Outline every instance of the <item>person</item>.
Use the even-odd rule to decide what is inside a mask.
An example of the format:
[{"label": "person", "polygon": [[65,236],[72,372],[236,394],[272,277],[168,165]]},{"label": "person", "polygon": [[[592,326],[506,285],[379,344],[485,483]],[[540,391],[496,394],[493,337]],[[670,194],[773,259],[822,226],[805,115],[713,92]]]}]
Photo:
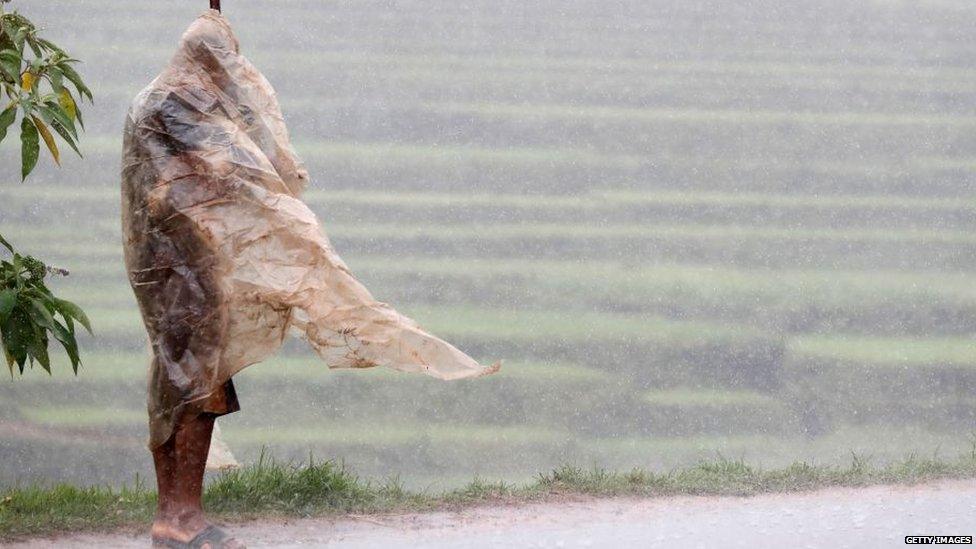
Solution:
[{"label": "person", "polygon": [[500,364],[485,367],[450,344],[424,331],[417,323],[375,299],[340,260],[310,209],[299,199],[309,176],[292,148],[273,88],[240,52],[238,42],[226,19],[213,9],[196,20],[184,34],[170,64],[134,101],[125,123],[122,172],[122,219],[126,268],[149,336],[153,356],[149,377],[149,441],[157,476],[159,503],[151,534],[156,546],[228,548],[244,546],[207,521],[201,506],[205,465],[216,418],[240,409],[232,376],[276,352],[289,329],[298,331],[331,368],[361,368],[384,366],[450,380],[493,374]]}]

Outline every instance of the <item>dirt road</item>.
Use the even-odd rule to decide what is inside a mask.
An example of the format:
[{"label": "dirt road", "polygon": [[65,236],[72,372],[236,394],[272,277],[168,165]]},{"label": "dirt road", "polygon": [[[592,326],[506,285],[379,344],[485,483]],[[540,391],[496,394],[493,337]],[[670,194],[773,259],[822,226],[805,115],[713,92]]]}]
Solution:
[{"label": "dirt road", "polygon": [[[976,535],[976,480],[940,482],[918,486],[896,486],[828,490],[795,494],[778,494],[746,498],[724,497],[685,497],[650,499],[590,499],[522,505],[477,507],[455,512],[261,522],[238,525],[232,530],[251,547],[420,548],[485,548],[508,547],[549,548],[712,547],[901,547],[906,535]],[[81,536],[28,543],[21,547],[147,547],[146,539],[123,535]]]}]

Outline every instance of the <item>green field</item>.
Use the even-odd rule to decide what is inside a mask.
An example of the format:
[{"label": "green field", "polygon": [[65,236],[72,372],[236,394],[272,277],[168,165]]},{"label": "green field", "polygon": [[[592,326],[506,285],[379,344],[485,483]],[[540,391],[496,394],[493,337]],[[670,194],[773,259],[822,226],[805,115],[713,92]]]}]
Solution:
[{"label": "green field", "polygon": [[[760,7],[722,0],[703,10],[682,2],[467,2],[293,1],[274,4],[237,0],[226,9],[247,53],[276,86],[292,135],[313,179],[305,198],[351,269],[376,295],[480,359],[506,361],[497,377],[449,384],[388,372],[332,372],[298,341],[236,378],[244,411],[221,420],[226,440],[240,457],[252,461],[266,448],[281,458],[339,459],[366,476],[399,475],[408,486],[452,488],[477,475],[516,483],[565,462],[619,469],[668,469],[723,455],[757,465],[848,462],[852,452],[888,462],[909,454],[953,456],[970,448],[976,431],[976,48],[972,40],[976,9],[970,2],[792,1]],[[62,358],[51,378],[39,371],[0,384],[0,487],[34,480],[116,484],[150,472],[144,419],[145,335],[121,262],[119,193],[121,126],[129,100],[163,67],[183,29],[202,6],[144,3],[134,16],[110,0],[14,2],[78,57],[97,100],[86,116],[85,159],[68,158],[62,171],[46,165],[20,185],[14,147],[0,146],[0,231],[17,246],[73,273],[52,286],[87,309],[97,333],[83,341],[85,364],[75,379]]]}]

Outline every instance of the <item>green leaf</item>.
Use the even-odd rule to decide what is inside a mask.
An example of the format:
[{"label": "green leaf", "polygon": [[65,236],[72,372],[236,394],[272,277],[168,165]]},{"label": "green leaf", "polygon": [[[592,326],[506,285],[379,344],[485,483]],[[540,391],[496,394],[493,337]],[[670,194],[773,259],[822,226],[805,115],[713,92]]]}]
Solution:
[{"label": "green leaf", "polygon": [[34,325],[32,328],[33,335],[27,348],[30,357],[38,362],[46,372],[51,373],[50,364],[50,360],[48,352],[48,338],[45,331]]},{"label": "green leaf", "polygon": [[7,131],[10,125],[12,125],[16,119],[16,112],[17,110],[15,105],[11,104],[0,114],[0,143],[6,137]]},{"label": "green leaf", "polygon": [[4,246],[7,250],[9,250],[11,254],[15,254],[15,251],[11,244],[1,235],[0,236],[0,245]]},{"label": "green leaf", "polygon": [[59,68],[63,71],[65,77],[74,84],[80,97],[87,97],[90,102],[94,99],[91,92],[84,83],[79,74],[70,65],[68,60],[59,64]]},{"label": "green leaf", "polygon": [[30,117],[25,116],[22,121],[21,130],[22,154],[22,182],[31,173],[36,165],[39,155],[39,136],[38,131]]},{"label": "green leaf", "polygon": [[48,329],[53,330],[56,322],[50,311],[43,302],[35,298],[31,298],[30,300],[31,308],[28,310],[30,315],[36,325]]},{"label": "green leaf", "polygon": [[0,17],[0,47],[7,47],[12,45],[11,38],[15,33],[16,31],[12,24],[9,17]]},{"label": "green leaf", "polygon": [[2,339],[0,339],[0,347],[6,360],[11,376],[13,378],[14,370],[15,360],[13,356],[8,352],[6,347]]},{"label": "green leaf", "polygon": [[90,322],[83,310],[75,304],[69,301],[57,298],[53,298],[53,306],[66,318],[72,318],[81,323],[91,335],[93,332]]},{"label": "green leaf", "polygon": [[38,38],[37,40],[39,44],[40,44],[47,49],[63,55],[65,54],[64,50],[63,50],[52,42],[48,40],[42,38]]},{"label": "green leaf", "polygon": [[77,343],[73,333],[60,324],[56,322],[52,333],[61,344],[69,358],[71,362],[74,373],[77,375],[78,367],[81,363]]},{"label": "green leaf", "polygon": [[45,73],[50,82],[53,90],[57,95],[64,91],[63,82],[63,72],[55,66],[50,66]]},{"label": "green leaf", "polygon": [[25,40],[29,31],[28,27],[20,27],[16,32],[13,39],[14,45],[18,52],[23,52]]},{"label": "green leaf", "polygon": [[59,103],[53,100],[46,100],[43,104],[39,106],[39,110],[43,118],[51,124],[54,120],[63,126],[77,139],[77,132],[71,117]]},{"label": "green leaf", "polygon": [[0,291],[0,324],[6,321],[6,320],[13,309],[17,302],[17,291],[11,288]]},{"label": "green leaf", "polygon": [[83,157],[83,156],[76,144],[75,140],[69,132],[55,120],[51,122],[51,126],[68,144],[78,155],[79,157]]},{"label": "green leaf", "polygon": [[20,79],[22,59],[20,55],[14,50],[7,49],[0,52],[0,69],[8,78],[11,81],[18,84],[20,83]]},{"label": "green leaf", "polygon": [[18,366],[21,373],[28,358],[28,346],[33,335],[30,329],[31,323],[20,308],[14,310],[12,315],[0,327],[0,335],[4,344],[9,366],[12,370],[14,363]]},{"label": "green leaf", "polygon": [[[12,377],[14,373],[14,367],[17,362],[15,357],[8,350],[6,340],[7,342],[6,336],[0,335],[0,351],[1,349],[7,364]],[[1,328],[0,332],[2,332]]]},{"label": "green leaf", "polygon": [[27,34],[27,42],[35,56],[39,58],[43,56],[43,52],[41,48],[33,34]]},{"label": "green leaf", "polygon": [[[79,125],[83,130],[85,127],[81,109],[77,106],[77,102],[75,102],[73,97],[71,97],[66,87],[64,91],[72,101],[74,103],[75,107],[73,111],[74,117],[77,121]],[[65,108],[66,112],[69,109]]]}]

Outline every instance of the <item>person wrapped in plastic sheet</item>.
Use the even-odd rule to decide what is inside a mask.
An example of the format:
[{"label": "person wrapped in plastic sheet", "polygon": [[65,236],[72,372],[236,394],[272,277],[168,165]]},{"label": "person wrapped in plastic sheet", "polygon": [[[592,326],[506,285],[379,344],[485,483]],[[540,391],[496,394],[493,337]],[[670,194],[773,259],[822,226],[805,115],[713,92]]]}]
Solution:
[{"label": "person wrapped in plastic sheet", "polygon": [[275,353],[290,330],[300,332],[328,366],[335,368],[387,367],[447,379],[469,378],[496,372],[499,365],[485,367],[446,342],[424,331],[417,323],[377,300],[352,274],[334,250],[312,211],[299,199],[309,177],[292,148],[275,93],[266,79],[239,51],[239,44],[227,21],[214,10],[198,18],[184,34],[176,54],[162,73],[135,100],[126,119],[122,171],[122,208],[125,262],[150,340],[153,355],[149,379],[150,447],[156,454],[179,453],[181,426],[232,412],[239,408],[231,376]]}]

